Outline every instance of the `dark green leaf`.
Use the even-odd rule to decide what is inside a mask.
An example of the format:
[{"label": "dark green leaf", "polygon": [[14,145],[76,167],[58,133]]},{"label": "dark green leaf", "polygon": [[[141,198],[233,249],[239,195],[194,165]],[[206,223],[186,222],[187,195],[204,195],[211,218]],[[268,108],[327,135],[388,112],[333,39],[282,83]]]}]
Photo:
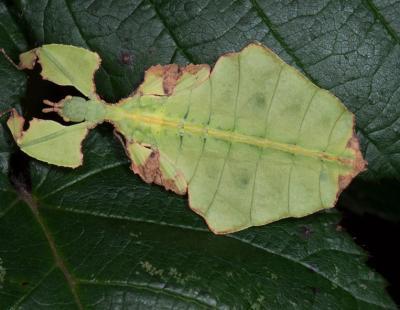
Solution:
[{"label": "dark green leaf", "polygon": [[[210,234],[201,219],[189,211],[186,200],[144,183],[131,173],[121,146],[108,135],[109,130],[94,130],[85,144],[85,164],[77,170],[64,169],[33,162],[31,166],[33,192],[29,196],[21,189],[18,195],[7,180],[9,147],[0,137],[0,153],[4,154],[0,178],[0,219],[0,269],[3,273],[0,294],[0,307],[65,309],[78,308],[236,308],[363,309],[396,308],[385,292],[383,279],[365,266],[365,256],[347,235],[337,228],[338,214],[325,213],[298,220],[292,219],[222,237]],[[393,24],[385,14],[377,16],[370,8],[370,2],[311,1],[298,7],[293,3],[262,1],[104,1],[18,0],[21,12],[36,43],[66,43],[78,45],[98,51],[103,59],[103,68],[97,76],[98,87],[105,98],[112,101],[128,95],[140,81],[145,68],[158,63],[212,62],[223,52],[239,49],[249,41],[256,39],[271,47],[287,61],[299,67],[321,86],[331,88],[358,116],[373,177],[385,175],[399,176],[400,162],[391,148],[395,146],[391,133],[397,125],[387,126],[396,114],[396,100],[399,96],[394,89],[399,77],[396,61],[400,52],[398,42],[386,28]],[[388,140],[371,135],[368,126],[380,123]],[[8,91],[3,82],[0,86],[0,93]],[[385,25],[379,18],[388,18]],[[377,116],[375,123],[368,120]]]},{"label": "dark green leaf", "polygon": [[20,52],[27,49],[27,43],[25,38],[21,30],[6,5],[2,2],[0,2],[0,48],[4,49],[7,53],[12,59],[17,60]]},{"label": "dark green leaf", "polygon": [[[24,73],[17,70],[2,52],[0,55],[0,113],[16,105],[25,93],[26,81],[26,77]],[[4,3],[0,2],[0,48],[11,58],[16,61],[18,58],[19,53],[27,49],[27,45],[24,37],[11,16]]]}]

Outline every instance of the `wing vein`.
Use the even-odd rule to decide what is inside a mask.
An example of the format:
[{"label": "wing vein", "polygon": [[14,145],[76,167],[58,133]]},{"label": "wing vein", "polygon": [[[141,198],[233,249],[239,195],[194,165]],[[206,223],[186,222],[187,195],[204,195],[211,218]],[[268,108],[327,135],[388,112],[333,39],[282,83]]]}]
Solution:
[{"label": "wing vein", "polygon": [[[200,162],[204,153],[205,147],[207,140],[208,136],[207,135],[207,133],[204,137],[202,148],[201,152],[196,163],[195,168],[192,175],[187,183],[188,183],[189,185],[196,175],[199,165]],[[213,102],[212,97],[213,95],[212,80],[210,77],[208,80],[210,86],[209,103],[209,114],[207,123],[206,127],[208,127],[210,123],[211,119]],[[189,189],[190,191],[190,186]]]},{"label": "wing vein", "polygon": [[281,78],[281,74],[284,68],[284,65],[281,65],[281,68],[278,74],[278,76],[275,84],[274,87],[273,93],[271,97],[269,106],[268,106],[265,118],[265,123],[266,123],[265,127],[264,138],[266,139],[267,134],[269,125],[270,112],[273,104],[274,102],[275,97]]},{"label": "wing vein", "polygon": [[[205,215],[207,215],[214,202],[220,186],[228,159],[230,156],[231,151],[232,147],[232,141],[229,142],[229,147],[226,155],[224,161],[219,178],[217,185],[210,203],[209,204],[205,212]],[[236,93],[235,100],[235,109],[233,117],[234,117],[233,124],[232,132],[235,132],[237,124],[237,119],[238,101],[240,90],[240,74],[241,76],[240,67],[240,55],[242,54],[238,54],[238,77]]]}]

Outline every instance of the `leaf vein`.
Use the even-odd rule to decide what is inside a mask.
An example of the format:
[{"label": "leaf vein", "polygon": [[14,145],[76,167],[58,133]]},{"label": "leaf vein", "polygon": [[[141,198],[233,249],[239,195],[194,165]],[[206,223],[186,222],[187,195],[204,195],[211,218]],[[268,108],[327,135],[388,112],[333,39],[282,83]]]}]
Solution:
[{"label": "leaf vein", "polygon": [[364,0],[364,2],[366,6],[373,14],[376,19],[380,21],[380,22],[386,30],[390,36],[394,39],[395,42],[400,43],[400,37],[396,34],[395,30],[391,27],[389,23],[379,11],[375,4],[370,0]]},{"label": "leaf vein", "polygon": [[94,280],[78,279],[79,283],[87,285],[111,286],[126,287],[130,288],[143,289],[154,293],[167,295],[170,296],[175,297],[184,301],[190,302],[194,303],[198,305],[210,307],[215,307],[215,305],[210,304],[198,299],[185,295],[180,292],[176,292],[170,289],[161,288],[152,286],[148,284],[147,285],[136,283],[131,283],[116,281],[115,280],[111,281],[107,281],[103,282],[103,281]]},{"label": "leaf vein", "polygon": [[[284,253],[280,253],[264,246],[252,243],[241,236],[240,232],[239,234],[228,234],[224,235],[224,238],[231,238],[243,243],[259,249],[266,252],[283,258],[300,265],[314,272],[320,276],[349,294],[355,299],[371,304],[381,306],[381,305],[360,296],[356,296],[344,286],[333,279],[322,271],[317,269],[309,264]],[[185,225],[172,224],[144,219],[138,219],[130,217],[114,216],[104,216],[104,215],[91,212],[73,209],[57,209],[50,207],[43,206],[42,208],[58,212],[81,214],[83,214],[106,219],[113,218],[124,221],[140,223],[146,223],[194,231],[210,234],[209,230],[205,227],[197,227]],[[338,249],[327,249],[327,251],[339,251],[354,256],[364,256],[364,254],[348,252]]]},{"label": "leaf vein", "polygon": [[[205,212],[205,216],[207,215],[215,200],[217,194],[219,190],[227,162],[232,148],[232,141],[229,141],[229,147],[226,155],[224,161],[222,168],[217,185],[210,203],[209,204]],[[241,74],[240,67],[240,53],[237,58],[238,66],[238,77],[236,91],[235,101],[235,105],[233,117],[233,125],[232,132],[235,132],[237,125],[237,121],[238,101],[240,90],[240,78]]]},{"label": "leaf vein", "polygon": [[169,29],[168,25],[165,19],[155,4],[153,0],[149,0],[149,2],[152,6],[157,16],[162,23],[165,28],[174,42],[176,46],[188,60],[192,63],[196,63],[191,55],[182,47],[173,31],[170,30],[172,29]]},{"label": "leaf vein", "polygon": [[89,172],[78,177],[74,180],[65,184],[46,194],[42,197],[43,199],[48,197],[77,183],[82,181],[87,178],[104,171],[110,169],[125,165],[129,163],[129,159],[125,159],[127,160],[117,162],[107,165],[101,167],[97,169],[94,169]]},{"label": "leaf vein", "polygon": [[313,77],[305,70],[305,66],[302,62],[288,45],[280,34],[276,30],[274,25],[273,25],[268,17],[258,3],[257,0],[249,0],[251,4],[263,22],[267,27],[270,31],[272,35],[279,43],[284,49],[288,55],[292,58],[296,65],[303,70],[303,72],[307,77],[310,80],[315,84],[317,84]]}]

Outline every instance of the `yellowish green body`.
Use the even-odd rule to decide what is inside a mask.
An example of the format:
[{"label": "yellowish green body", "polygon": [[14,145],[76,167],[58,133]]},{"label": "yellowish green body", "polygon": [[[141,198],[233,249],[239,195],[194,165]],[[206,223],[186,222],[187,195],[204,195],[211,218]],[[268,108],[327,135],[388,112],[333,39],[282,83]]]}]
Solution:
[{"label": "yellowish green body", "polygon": [[14,113],[9,122],[9,126],[22,150],[33,157],[56,165],[76,167],[82,164],[81,143],[89,129],[104,121],[111,122],[123,139],[134,170],[147,182],[154,182],[181,194],[188,193],[190,208],[205,218],[211,230],[217,233],[227,233],[289,217],[301,217],[323,209],[333,207],[340,192],[354,176],[364,169],[364,164],[354,132],[354,117],[335,96],[315,85],[269,50],[259,44],[251,44],[240,52],[221,56],[212,71],[207,65],[180,67],[175,65],[151,67],[146,73],[144,82],[133,95],[115,104],[107,104],[97,96],[93,82],[93,76],[99,65],[99,55],[80,48],[61,45],[46,45],[22,55],[21,68],[32,68],[35,61],[39,59],[44,77],[58,84],[75,86],[87,98],[69,97],[45,110],[58,112],[65,120],[80,123],[70,126],[63,126],[52,121],[34,120],[26,132],[21,131],[23,119]]}]

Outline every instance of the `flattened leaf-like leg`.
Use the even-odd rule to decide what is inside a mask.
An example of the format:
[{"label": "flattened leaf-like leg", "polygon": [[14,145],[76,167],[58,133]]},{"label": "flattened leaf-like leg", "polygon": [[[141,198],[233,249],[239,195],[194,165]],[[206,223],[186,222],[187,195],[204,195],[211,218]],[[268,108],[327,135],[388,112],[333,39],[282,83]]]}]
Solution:
[{"label": "flattened leaf-like leg", "polygon": [[22,151],[33,157],[51,164],[67,167],[75,168],[82,165],[83,159],[81,148],[82,141],[86,137],[88,130],[94,126],[93,123],[85,122],[69,126],[64,126],[54,121],[48,120],[33,119],[30,123],[29,128],[25,131],[23,131],[24,118],[18,114],[17,110],[13,110],[7,124],[16,142]]},{"label": "flattened leaf-like leg", "polygon": [[147,183],[155,183],[165,187],[166,189],[182,195],[186,194],[187,190],[187,184],[182,173],[178,170],[175,167],[168,158],[157,150],[153,150],[135,142],[128,142],[126,145],[127,152],[132,162],[131,169],[137,174]]},{"label": "flattened leaf-like leg", "polygon": [[20,62],[19,67],[22,69],[33,69],[37,60],[41,64],[42,70],[41,74],[43,78],[60,85],[73,86],[86,96],[93,99],[97,96],[94,81],[94,74],[99,67],[101,60],[98,54],[82,48],[73,46],[57,44],[49,44],[26,52],[20,55]]}]

